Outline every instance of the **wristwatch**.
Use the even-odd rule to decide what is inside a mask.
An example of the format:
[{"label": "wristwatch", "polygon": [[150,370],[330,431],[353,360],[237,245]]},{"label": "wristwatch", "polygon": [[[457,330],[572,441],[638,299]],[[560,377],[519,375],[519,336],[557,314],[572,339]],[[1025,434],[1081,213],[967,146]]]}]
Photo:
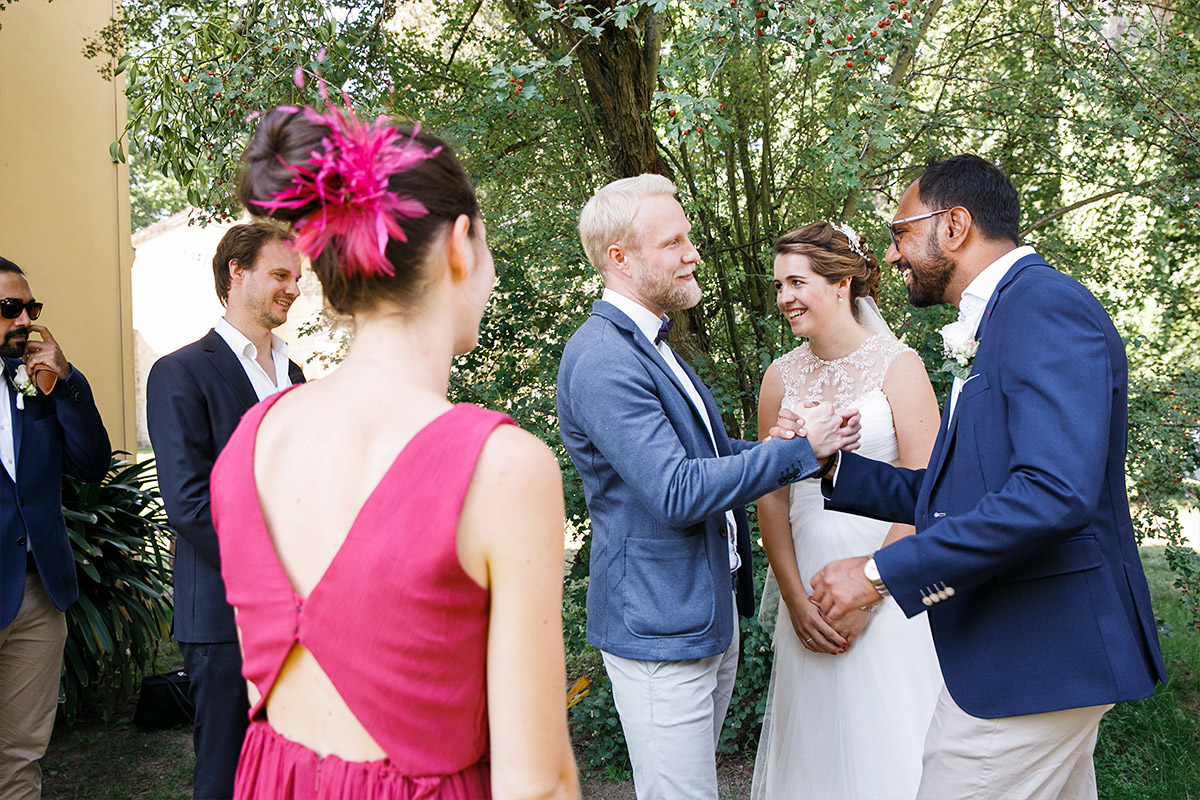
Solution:
[{"label": "wristwatch", "polygon": [[873,555],[865,563],[863,569],[863,574],[881,596],[886,597],[891,594],[882,580]]}]

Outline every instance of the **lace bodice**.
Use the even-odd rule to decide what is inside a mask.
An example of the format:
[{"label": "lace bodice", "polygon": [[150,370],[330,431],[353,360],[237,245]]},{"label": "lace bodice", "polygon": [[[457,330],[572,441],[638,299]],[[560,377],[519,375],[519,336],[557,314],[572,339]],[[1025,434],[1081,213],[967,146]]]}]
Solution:
[{"label": "lace bodice", "polygon": [[841,358],[827,361],[815,356],[807,342],[775,360],[775,365],[781,376],[785,391],[784,407],[790,407],[808,401],[830,402],[839,407],[851,407],[868,394],[881,391],[888,368],[897,356],[911,349],[890,335],[877,333],[867,339],[853,352]]}]

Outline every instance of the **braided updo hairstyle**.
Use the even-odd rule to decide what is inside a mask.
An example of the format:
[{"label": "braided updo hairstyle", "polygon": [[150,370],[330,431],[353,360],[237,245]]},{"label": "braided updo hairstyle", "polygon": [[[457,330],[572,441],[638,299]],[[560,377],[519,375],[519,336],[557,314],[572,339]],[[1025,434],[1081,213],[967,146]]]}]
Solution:
[{"label": "braided updo hairstyle", "polygon": [[[783,234],[773,245],[774,255],[795,254],[806,256],[809,260],[814,273],[823,277],[831,284],[847,277],[851,277],[850,296],[851,301],[861,297],[876,298],[881,274],[881,267],[863,243],[862,248],[867,255],[860,254],[853,249],[847,235],[826,221],[818,221]],[[851,305],[857,319],[858,310],[857,304]]]},{"label": "braided updo hairstyle", "polygon": [[[478,235],[479,206],[469,177],[448,144],[408,123],[394,122],[398,134],[429,152],[437,153],[389,176],[387,189],[398,196],[418,200],[428,213],[399,220],[407,240],[389,238],[384,254],[395,274],[366,274],[339,265],[338,243],[324,248],[312,264],[331,307],[345,315],[372,309],[384,301],[403,309],[411,308],[421,297],[432,277],[426,263],[431,245],[440,233],[462,214],[472,221],[471,236]],[[322,151],[330,136],[330,127],[302,113],[276,109],[263,116],[243,155],[238,197],[249,212],[292,223],[321,212],[321,203],[315,200],[299,208],[266,208],[258,203],[271,201],[293,182],[292,168],[309,164],[315,151]]]}]

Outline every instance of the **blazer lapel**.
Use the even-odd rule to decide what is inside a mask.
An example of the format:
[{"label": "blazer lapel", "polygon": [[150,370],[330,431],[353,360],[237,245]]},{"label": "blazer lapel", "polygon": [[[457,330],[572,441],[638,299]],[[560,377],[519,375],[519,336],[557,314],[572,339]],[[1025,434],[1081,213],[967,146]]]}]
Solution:
[{"label": "blazer lapel", "polygon": [[731,450],[720,414],[710,391],[686,361],[677,357],[679,363],[692,382],[705,407],[709,421],[717,447],[717,454],[722,456],[731,454]]},{"label": "blazer lapel", "polygon": [[258,397],[239,360],[222,337],[213,329],[203,338],[203,347],[215,371],[230,388],[247,410],[258,402]]},{"label": "blazer lapel", "polygon": [[[1018,260],[1008,271],[993,292],[977,327],[975,336],[976,340],[982,340],[985,328],[998,299],[1003,292],[1025,268],[1036,264],[1048,266],[1040,256],[1035,253]],[[956,413],[951,416],[948,409],[943,415],[941,428],[931,457],[929,475],[936,477],[941,471],[955,434],[957,420],[960,415]]]},{"label": "blazer lapel", "polygon": [[[700,413],[691,401],[684,386],[675,372],[667,363],[660,352],[643,336],[633,321],[615,306],[602,300],[597,300],[593,306],[593,313],[607,319],[629,336],[635,348],[664,374],[679,391],[698,424],[704,425]],[[676,354],[676,358],[686,373],[697,387],[698,392],[707,407],[709,402],[706,396],[708,392],[699,388],[703,386],[688,365]],[[709,409],[709,416],[711,420],[713,410]]]}]

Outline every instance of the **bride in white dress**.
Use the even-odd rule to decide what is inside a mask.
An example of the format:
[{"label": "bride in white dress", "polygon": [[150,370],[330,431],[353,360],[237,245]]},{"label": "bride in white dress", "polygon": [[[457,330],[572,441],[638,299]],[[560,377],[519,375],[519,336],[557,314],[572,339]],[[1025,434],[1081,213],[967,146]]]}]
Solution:
[{"label": "bride in white dress", "polygon": [[[809,600],[811,577],[831,560],[872,552],[898,537],[913,534],[913,528],[825,510],[818,479],[809,479],[761,498],[758,507],[760,528],[771,566],[760,619],[774,627],[774,663],[751,793],[753,800],[799,800],[803,798],[915,798],[920,778],[923,743],[942,681],[925,614],[909,620],[891,598],[832,625]],[[926,466],[936,435],[940,412],[920,357],[890,334],[873,300],[880,273],[876,261],[850,228],[819,221],[782,236],[774,245],[777,303],[795,335],[807,341],[773,363],[764,376],[759,404],[760,438],[777,417],[781,406],[802,413],[804,402],[821,401],[861,411],[861,455],[914,469]]]}]

